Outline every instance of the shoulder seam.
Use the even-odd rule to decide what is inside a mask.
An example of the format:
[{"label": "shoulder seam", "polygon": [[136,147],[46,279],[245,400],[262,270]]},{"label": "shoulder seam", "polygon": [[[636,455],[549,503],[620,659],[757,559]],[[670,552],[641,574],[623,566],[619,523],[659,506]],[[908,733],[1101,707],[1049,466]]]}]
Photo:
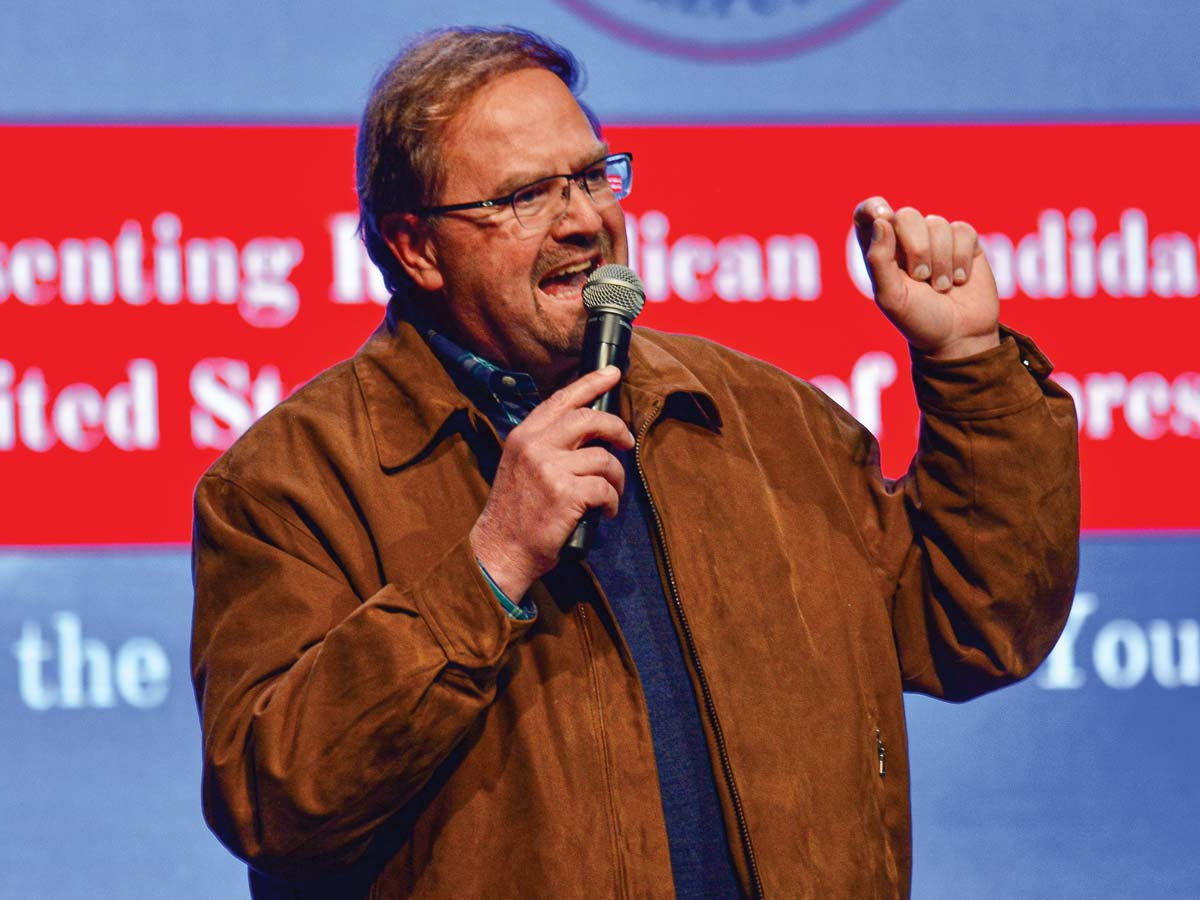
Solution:
[{"label": "shoulder seam", "polygon": [[257,496],[244,485],[225,475],[209,471],[202,476],[201,481],[208,480],[219,481],[228,485],[268,513],[304,539],[318,548],[324,553],[325,549],[317,539],[299,523],[293,521],[265,500]]}]

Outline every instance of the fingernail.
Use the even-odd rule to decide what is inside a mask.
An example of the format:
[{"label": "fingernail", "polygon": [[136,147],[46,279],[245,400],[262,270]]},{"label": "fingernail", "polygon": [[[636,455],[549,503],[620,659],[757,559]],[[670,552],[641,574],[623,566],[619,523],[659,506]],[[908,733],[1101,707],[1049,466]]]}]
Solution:
[{"label": "fingernail", "polygon": [[961,283],[966,281],[966,275],[965,270],[961,267],[954,269],[954,277],[955,281]]},{"label": "fingernail", "polygon": [[923,281],[927,280],[930,277],[931,271],[930,267],[926,264],[921,264],[913,271],[913,276],[916,280]]},{"label": "fingernail", "polygon": [[882,203],[876,207],[876,215],[881,216],[885,216],[890,215],[892,211],[890,207],[886,203]]},{"label": "fingernail", "polygon": [[876,219],[873,224],[872,239],[874,241],[880,241],[883,237],[883,228],[881,220]]},{"label": "fingernail", "polygon": [[951,284],[951,281],[949,277],[943,274],[937,278],[934,284],[935,289],[939,291],[944,291],[950,288]]}]

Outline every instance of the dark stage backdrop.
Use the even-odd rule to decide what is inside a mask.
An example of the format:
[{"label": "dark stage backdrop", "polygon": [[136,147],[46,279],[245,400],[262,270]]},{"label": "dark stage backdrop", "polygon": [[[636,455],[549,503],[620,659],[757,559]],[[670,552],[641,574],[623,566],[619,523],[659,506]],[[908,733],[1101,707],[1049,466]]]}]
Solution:
[{"label": "dark stage backdrop", "polygon": [[709,336],[816,382],[880,437],[886,474],[900,475],[914,446],[915,412],[904,346],[872,307],[849,229],[853,204],[872,192],[976,223],[998,279],[1004,322],[1038,339],[1080,412],[1085,538],[1075,611],[1054,654],[1029,682],[961,707],[910,698],[917,898],[1165,898],[1200,896],[1195,814],[1200,717],[1200,358],[1200,196],[1194,171],[1200,144],[1200,94],[1190,37],[1200,31],[1200,8],[1191,2],[962,4],[953,0],[569,0],[376,5],[221,1],[192,7],[23,3],[5,14],[6,51],[0,58],[0,628],[0,898],[165,897],[198,900],[245,895],[245,871],[204,828],[199,809],[199,731],[188,675],[190,493],[201,471],[258,416],[324,367],[353,352],[379,320],[386,296],[354,235],[353,128],[372,77],[408,36],[441,23],[516,24],[544,32],[577,51],[591,78],[583,96],[606,123],[610,145],[636,154],[634,194],[625,202],[633,263],[648,286],[645,325]]}]

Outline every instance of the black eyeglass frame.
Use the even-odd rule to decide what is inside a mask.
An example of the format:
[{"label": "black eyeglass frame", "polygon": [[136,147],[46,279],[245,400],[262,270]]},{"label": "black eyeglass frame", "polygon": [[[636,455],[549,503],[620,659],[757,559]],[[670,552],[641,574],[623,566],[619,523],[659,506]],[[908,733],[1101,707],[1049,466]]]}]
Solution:
[{"label": "black eyeglass frame", "polygon": [[[581,181],[584,175],[601,162],[605,163],[606,168],[616,160],[623,160],[628,164],[630,189],[632,185],[632,170],[633,154],[628,152],[604,155],[577,172],[546,176],[519,187],[507,195],[478,201],[420,208],[414,211],[418,215],[424,217],[479,208],[489,209],[506,205],[512,208],[514,216],[520,223],[521,217],[517,214],[514,202],[517,195],[537,185],[563,178],[576,185],[592,198],[591,190]],[[613,196],[618,200],[628,196],[629,189],[619,197]]]}]

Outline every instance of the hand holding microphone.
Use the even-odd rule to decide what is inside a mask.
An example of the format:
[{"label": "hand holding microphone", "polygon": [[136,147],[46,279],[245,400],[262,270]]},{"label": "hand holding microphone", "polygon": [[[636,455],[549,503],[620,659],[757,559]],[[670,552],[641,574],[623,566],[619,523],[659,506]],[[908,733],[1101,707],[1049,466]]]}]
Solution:
[{"label": "hand holding microphone", "polygon": [[631,323],[644,304],[644,291],[637,276],[627,266],[603,265],[590,275],[582,293],[588,315],[578,379],[542,401],[508,437],[486,506],[470,532],[470,542],[475,555],[499,587],[513,600],[522,597],[534,580],[549,571],[561,558],[580,559],[586,555],[601,513],[615,516],[626,476],[620,462],[609,449],[631,450],[635,439],[617,415],[620,378],[628,364]]},{"label": "hand holding microphone", "polygon": [[[623,376],[628,366],[628,354],[633,319],[640,313],[645,301],[644,287],[638,277],[629,267],[612,264],[602,266],[590,275],[583,289],[583,303],[589,314],[585,334],[580,367],[581,375],[615,364]],[[570,559],[583,559],[589,551],[599,520],[599,509],[591,508],[584,514],[575,530],[562,548],[562,557]],[[592,410],[615,414],[619,411],[619,381],[592,402]]]}]

